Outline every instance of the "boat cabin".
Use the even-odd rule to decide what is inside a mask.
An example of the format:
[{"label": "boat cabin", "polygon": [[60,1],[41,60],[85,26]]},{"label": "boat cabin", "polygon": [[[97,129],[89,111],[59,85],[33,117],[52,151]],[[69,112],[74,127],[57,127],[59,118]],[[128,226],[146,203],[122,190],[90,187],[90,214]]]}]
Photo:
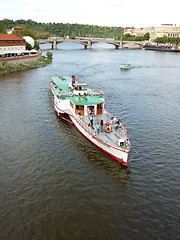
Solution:
[{"label": "boat cabin", "polygon": [[95,96],[93,92],[88,93],[87,84],[85,83],[76,83],[74,77],[72,83],[73,89],[73,95],[75,96],[72,101],[71,104],[71,108],[72,106],[75,112],[75,113],[81,115],[81,116],[88,115],[89,115],[91,111],[93,114],[98,115],[103,113],[103,100],[98,97],[100,96]]},{"label": "boat cabin", "polygon": [[85,95],[83,96],[87,95],[87,84],[85,83],[74,83],[73,86],[73,91],[74,95],[79,95],[77,96]]},{"label": "boat cabin", "polygon": [[57,77],[56,75],[56,77],[52,77],[51,86],[54,90],[57,97],[56,101],[56,105],[58,105],[61,110],[65,109],[66,110],[70,107],[73,112],[82,116],[88,116],[91,111],[94,115],[98,115],[103,114],[104,104],[104,95],[103,91],[87,88],[87,83],[80,83],[76,82],[75,77],[76,76],[72,76],[72,79],[71,79],[67,77],[65,78],[61,76]]},{"label": "boat cabin", "polygon": [[95,115],[99,115],[103,113],[103,109],[104,105],[103,103],[98,103],[100,104],[89,105],[79,104],[75,104],[75,110],[76,114],[78,114],[82,116],[87,115],[88,115],[92,112]]}]

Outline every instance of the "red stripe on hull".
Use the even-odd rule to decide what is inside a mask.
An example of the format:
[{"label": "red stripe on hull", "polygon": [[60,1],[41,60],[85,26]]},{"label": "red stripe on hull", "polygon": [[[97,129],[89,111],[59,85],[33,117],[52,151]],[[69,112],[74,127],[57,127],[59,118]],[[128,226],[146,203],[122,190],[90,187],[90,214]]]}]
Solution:
[{"label": "red stripe on hull", "polygon": [[97,145],[87,137],[79,130],[75,124],[74,124],[78,131],[92,143],[102,150],[103,151],[109,155],[116,160],[121,164],[124,166],[127,166],[127,162],[123,162],[125,161],[120,162],[119,158],[118,158],[105,150]]},{"label": "red stripe on hull", "polygon": [[[123,150],[119,149],[118,148],[108,144],[100,140],[99,141],[108,146],[120,151],[127,153],[129,153],[129,151],[127,152]],[[89,133],[89,132],[80,125],[85,131]],[[79,124],[77,120],[74,118],[77,123]],[[88,126],[82,119],[81,120]],[[59,109],[57,106],[56,107]],[[97,139],[96,136],[95,138]],[[92,135],[92,134],[91,133],[91,135]]]}]

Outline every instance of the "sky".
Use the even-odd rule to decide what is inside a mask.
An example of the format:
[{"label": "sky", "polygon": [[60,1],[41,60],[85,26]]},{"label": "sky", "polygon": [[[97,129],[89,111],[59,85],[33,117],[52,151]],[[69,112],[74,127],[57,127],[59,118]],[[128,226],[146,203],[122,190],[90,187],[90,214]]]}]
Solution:
[{"label": "sky", "polygon": [[151,0],[149,1],[139,0],[73,0],[0,0],[0,20],[4,19],[4,18],[16,20],[22,19],[26,20],[30,19],[37,22],[52,23],[73,23],[94,25],[103,26],[128,27],[142,28],[149,27],[157,27],[163,24],[176,24],[176,26],[180,26],[180,20],[179,13],[180,1],[178,0],[165,1],[159,0]]}]

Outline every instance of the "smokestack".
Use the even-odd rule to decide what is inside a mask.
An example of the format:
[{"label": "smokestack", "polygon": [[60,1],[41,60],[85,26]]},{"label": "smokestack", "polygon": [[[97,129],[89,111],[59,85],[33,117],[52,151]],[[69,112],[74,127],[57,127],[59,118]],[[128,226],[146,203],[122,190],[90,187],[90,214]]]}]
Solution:
[{"label": "smokestack", "polygon": [[72,87],[75,83],[75,76],[73,74],[72,79]]}]

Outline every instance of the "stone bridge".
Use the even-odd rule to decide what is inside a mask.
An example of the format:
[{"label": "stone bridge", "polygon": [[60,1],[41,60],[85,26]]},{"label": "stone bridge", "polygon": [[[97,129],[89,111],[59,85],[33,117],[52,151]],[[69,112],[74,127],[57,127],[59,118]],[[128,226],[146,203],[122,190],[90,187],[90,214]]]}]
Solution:
[{"label": "stone bridge", "polygon": [[55,38],[50,38],[46,40],[38,40],[39,44],[47,44],[47,43],[52,45],[52,49],[55,50],[57,49],[57,45],[62,43],[69,42],[73,42],[78,43],[84,45],[84,48],[87,49],[91,49],[93,44],[99,43],[103,43],[110,44],[115,46],[115,49],[122,49],[126,48],[135,49],[139,49],[142,43],[143,42],[127,41],[118,40],[108,39],[84,38],[70,39],[54,37]]}]

